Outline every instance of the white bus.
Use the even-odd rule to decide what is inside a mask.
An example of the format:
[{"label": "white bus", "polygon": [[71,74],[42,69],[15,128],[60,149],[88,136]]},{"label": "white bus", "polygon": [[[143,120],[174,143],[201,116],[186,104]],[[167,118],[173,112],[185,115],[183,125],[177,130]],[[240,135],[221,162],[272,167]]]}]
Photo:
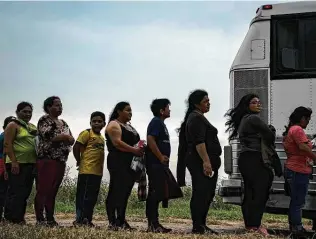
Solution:
[{"label": "white bus", "polygon": [[[311,107],[314,113],[306,131],[308,135],[316,134],[316,1],[303,1],[301,2],[291,2],[267,5],[259,7],[247,33],[230,69],[230,106],[234,107],[245,94],[252,92],[258,94],[263,105],[263,110],[261,114],[262,119],[276,128],[277,136],[277,150],[283,164],[286,157],[281,141],[290,113],[298,106]],[[243,190],[242,179],[238,169],[238,152],[240,148],[238,141],[231,141],[228,146],[224,146],[224,170],[228,175],[228,179],[223,180],[219,189],[219,194],[225,203],[241,205]],[[284,194],[284,180],[283,176],[279,178],[275,176],[266,210],[267,212],[279,214],[287,214],[290,198]],[[313,178],[310,184],[306,204],[302,214],[304,218],[316,219],[316,168],[313,168]]]}]

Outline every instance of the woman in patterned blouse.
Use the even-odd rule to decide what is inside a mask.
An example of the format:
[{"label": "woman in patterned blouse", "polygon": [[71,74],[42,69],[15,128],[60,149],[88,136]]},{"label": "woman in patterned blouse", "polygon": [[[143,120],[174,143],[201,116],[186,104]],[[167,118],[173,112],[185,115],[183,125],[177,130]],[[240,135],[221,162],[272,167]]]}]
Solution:
[{"label": "woman in patterned blouse", "polygon": [[[58,225],[54,218],[55,199],[59,188],[64,176],[66,164],[71,147],[75,141],[69,127],[66,122],[58,118],[62,113],[62,104],[60,98],[55,96],[47,98],[44,102],[44,111],[47,113],[39,119],[37,127],[38,127],[39,138],[38,143],[38,155],[37,168],[38,172],[37,185],[37,191],[35,199],[35,207],[37,223],[39,225],[57,226]],[[43,215],[44,208],[46,213],[46,221]]]}]

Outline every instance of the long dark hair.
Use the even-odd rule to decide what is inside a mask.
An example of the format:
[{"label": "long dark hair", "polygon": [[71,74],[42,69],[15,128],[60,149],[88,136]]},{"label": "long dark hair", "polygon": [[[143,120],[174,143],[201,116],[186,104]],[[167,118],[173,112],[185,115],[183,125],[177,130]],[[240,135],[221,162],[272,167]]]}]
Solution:
[{"label": "long dark hair", "polygon": [[289,118],[289,122],[287,126],[285,126],[285,132],[283,132],[283,136],[285,136],[287,135],[290,128],[292,126],[300,123],[300,122],[303,117],[308,118],[310,118],[312,113],[312,110],[309,108],[305,108],[307,107],[299,106],[301,107],[297,107],[291,114]]},{"label": "long dark hair", "polygon": [[224,117],[228,118],[227,123],[226,121],[225,125],[227,128],[225,132],[230,132],[229,136],[229,140],[231,140],[237,137],[238,133],[238,128],[240,124],[243,117],[247,114],[251,113],[249,109],[249,105],[251,100],[254,98],[259,98],[258,95],[252,93],[244,96],[241,99],[237,106],[227,111]]},{"label": "long dark hair", "polygon": [[118,112],[119,111],[123,111],[125,107],[131,105],[127,102],[124,101],[117,103],[109,117],[109,122],[111,122],[113,120],[117,119],[119,115]]},{"label": "long dark hair", "polygon": [[187,103],[187,110],[183,121],[179,129],[178,128],[179,138],[179,143],[184,143],[185,141],[185,128],[187,121],[188,118],[191,112],[193,112],[196,108],[195,104],[196,105],[199,104],[203,99],[206,96],[208,96],[208,93],[204,90],[196,90],[192,92],[191,92],[188,98]]}]

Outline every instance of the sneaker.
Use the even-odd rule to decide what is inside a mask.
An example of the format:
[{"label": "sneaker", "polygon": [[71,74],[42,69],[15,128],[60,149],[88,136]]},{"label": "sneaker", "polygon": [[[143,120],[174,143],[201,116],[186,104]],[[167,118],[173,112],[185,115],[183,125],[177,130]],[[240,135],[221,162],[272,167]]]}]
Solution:
[{"label": "sneaker", "polygon": [[193,226],[192,233],[195,234],[204,234],[205,232],[205,228],[201,226]]},{"label": "sneaker", "polygon": [[166,228],[164,227],[159,223],[155,224],[150,224],[148,228],[147,232],[158,233],[168,233],[172,231],[172,229]]},{"label": "sneaker", "polygon": [[42,220],[44,221],[37,221],[35,225],[38,226],[46,226],[46,221]]},{"label": "sneaker", "polygon": [[95,225],[87,219],[85,219],[87,218],[83,219],[82,225],[89,227],[95,227]]},{"label": "sneaker", "polygon": [[114,224],[109,224],[108,226],[108,230],[113,231],[117,231],[118,229],[118,227]]},{"label": "sneaker", "polygon": [[133,231],[131,230],[136,230],[130,226],[126,220],[122,223],[124,224],[121,224],[117,223],[116,225],[118,228],[119,229]]},{"label": "sneaker", "polygon": [[60,225],[54,220],[50,220],[52,221],[47,221],[46,224],[48,227],[57,227]]},{"label": "sneaker", "polygon": [[74,223],[72,223],[74,227],[81,227],[82,225],[82,223],[77,221],[76,219],[75,221],[72,222]]}]

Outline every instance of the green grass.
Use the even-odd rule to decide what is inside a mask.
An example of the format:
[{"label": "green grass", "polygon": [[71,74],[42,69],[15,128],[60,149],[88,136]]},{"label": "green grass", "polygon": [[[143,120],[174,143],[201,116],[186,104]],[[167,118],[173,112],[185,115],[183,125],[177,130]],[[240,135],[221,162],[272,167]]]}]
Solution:
[{"label": "green grass", "polygon": [[[75,210],[76,180],[71,178],[66,174],[62,185],[58,193],[56,201],[56,213],[65,213],[74,214]],[[191,189],[188,187],[184,187],[183,190],[184,197],[179,199],[169,201],[169,208],[165,209],[161,208],[159,213],[162,220],[167,218],[190,219],[190,209],[189,205],[191,196]],[[224,204],[219,196],[216,196],[215,200],[212,205],[211,210],[209,210],[208,220],[212,221],[223,220],[242,220],[242,214],[239,206]],[[127,215],[136,218],[145,218],[145,202],[140,202],[137,197],[136,191],[133,191],[128,204]],[[106,213],[105,208],[105,202],[108,189],[107,184],[103,181],[95,210],[95,215],[101,215],[105,217]],[[264,214],[264,221],[269,222],[287,222],[287,217],[282,215]],[[34,213],[33,205],[34,203],[35,190],[33,188],[28,204],[28,213]]]},{"label": "green grass", "polygon": [[[208,236],[197,236],[190,234],[185,234],[184,231],[190,229],[191,225],[190,208],[191,188],[185,186],[183,189],[184,198],[169,201],[169,208],[165,209],[161,208],[159,213],[161,222],[168,224],[180,226],[180,230],[174,234],[163,235],[147,233],[142,231],[128,232],[112,232],[107,230],[103,225],[101,229],[75,228],[68,227],[66,228],[40,228],[32,226],[21,226],[7,225],[3,227],[0,224],[0,238],[18,239],[23,238],[27,239],[46,238],[56,239],[63,238],[71,239],[84,238],[136,238],[140,239],[151,238],[181,239],[190,238],[211,238]],[[225,225],[234,229],[236,225],[242,225],[242,215],[240,207],[223,203],[220,197],[216,196],[208,215],[208,225],[216,225],[220,228]],[[65,220],[64,222],[71,223],[74,218],[75,208],[76,180],[66,176],[60,189],[56,199],[56,207],[57,221]],[[137,197],[136,191],[133,191],[128,204],[127,215],[132,225],[138,222],[142,224],[140,228],[146,227],[145,202],[140,202]],[[95,210],[95,222],[106,221],[106,217],[105,202],[108,190],[107,184],[103,181]],[[287,228],[287,216],[268,214],[265,213],[263,223],[276,228]],[[212,238],[235,238],[261,238],[256,234],[235,234],[235,233],[225,233],[219,236],[212,236]],[[28,214],[33,214],[28,220],[34,221],[34,203],[35,190],[34,188],[28,202],[28,206],[27,210]]]}]

